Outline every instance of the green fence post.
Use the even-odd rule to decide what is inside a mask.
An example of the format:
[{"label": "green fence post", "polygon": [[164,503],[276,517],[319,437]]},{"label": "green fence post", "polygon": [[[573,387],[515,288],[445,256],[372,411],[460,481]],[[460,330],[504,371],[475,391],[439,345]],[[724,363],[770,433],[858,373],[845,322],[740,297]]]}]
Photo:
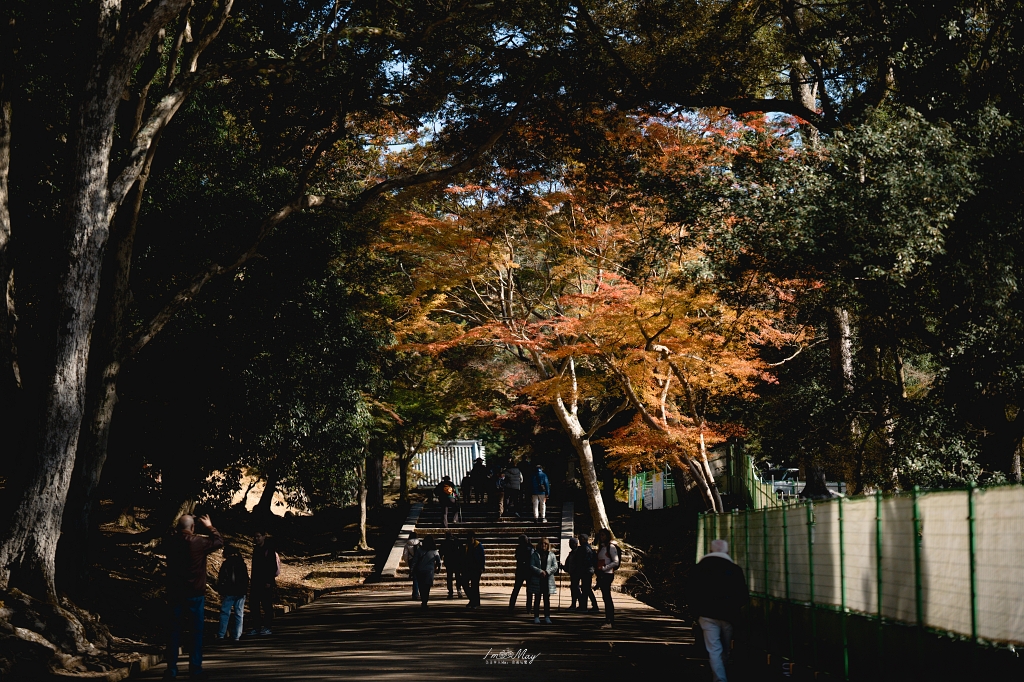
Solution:
[{"label": "green fence post", "polygon": [[921,558],[922,530],[919,508],[919,499],[920,486],[914,485],[912,493],[913,525],[914,529],[914,556],[915,590],[917,633],[916,642],[919,671],[921,668],[923,653],[924,615],[923,604],[923,590],[921,568]]},{"label": "green fence post", "polygon": [[763,535],[762,539],[763,549],[763,563],[764,611],[765,637],[766,649],[770,648],[769,645],[769,639],[770,627],[769,629],[770,616],[769,601],[770,597],[769,578],[769,549],[767,516],[768,512],[766,507],[762,512]]},{"label": "green fence post", "polygon": [[815,670],[817,669],[817,649],[816,616],[814,585],[814,559],[813,546],[814,542],[813,537],[815,520],[814,515],[813,502],[808,500],[806,505],[807,513],[808,558],[809,580],[810,613],[811,621],[811,636],[812,664]]},{"label": "green fence post", "polygon": [[743,515],[744,519],[744,544],[745,548],[744,553],[745,573],[748,583],[752,583],[752,580],[750,570],[749,545],[749,522],[750,510],[745,510]]},{"label": "green fence post", "polygon": [[843,654],[843,680],[849,680],[849,658],[847,624],[846,587],[845,558],[845,549],[843,503],[843,497],[837,498],[838,512],[839,534],[839,545],[841,596],[841,615],[840,619]]},{"label": "green fence post", "polygon": [[790,585],[788,546],[788,512],[787,508],[788,504],[784,501],[782,509],[783,529],[784,573],[785,594],[788,628],[789,650],[789,659],[792,660],[794,655],[793,628],[792,623],[792,609]]},{"label": "green fence post", "polygon": [[977,643],[977,592],[976,569],[976,551],[974,497],[977,489],[976,484],[972,483],[968,491],[968,503],[970,574],[971,620],[971,636],[974,643]]},{"label": "green fence post", "polygon": [[735,556],[736,549],[735,548],[735,530],[736,520],[738,517],[738,510],[733,509],[730,517],[729,540],[729,544],[732,556]]},{"label": "green fence post", "polygon": [[878,619],[877,643],[879,660],[881,661],[884,651],[884,641],[883,632],[884,628],[883,601],[883,552],[882,529],[882,494],[880,490],[875,494],[876,504],[876,592]]}]

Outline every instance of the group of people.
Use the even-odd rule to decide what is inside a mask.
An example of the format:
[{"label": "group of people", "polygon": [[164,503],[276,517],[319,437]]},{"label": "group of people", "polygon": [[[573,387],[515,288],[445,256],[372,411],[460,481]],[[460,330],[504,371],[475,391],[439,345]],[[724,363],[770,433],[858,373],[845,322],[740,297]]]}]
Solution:
[{"label": "group of people", "polygon": [[596,575],[597,587],[601,590],[605,614],[605,622],[602,628],[612,628],[614,624],[614,605],[611,592],[615,572],[621,564],[621,553],[607,528],[598,532],[598,548],[592,548],[588,534],[581,534],[569,540],[570,551],[563,564],[559,564],[551,550],[549,538],[542,538],[533,546],[525,534],[520,536],[515,555],[516,563],[515,583],[509,601],[509,611],[513,613],[521,588],[525,585],[527,589],[527,609],[533,611],[534,623],[540,624],[540,601],[544,602],[544,624],[550,624],[550,596],[556,592],[555,575],[562,569],[570,576],[571,610],[600,612],[593,589],[593,581]]},{"label": "group of people", "polygon": [[[532,503],[533,520],[546,523],[546,509],[551,490],[550,481],[541,464],[531,466],[526,461],[518,465],[514,462],[493,472],[484,465],[483,459],[477,458],[473,468],[463,478],[460,486],[456,486],[449,475],[444,475],[434,489],[434,497],[442,508],[443,527],[448,528],[450,514],[454,512],[457,519],[460,502],[471,502],[474,497],[478,503],[486,501],[496,503],[498,518],[504,518],[506,514],[521,517],[525,511],[523,504],[524,496],[528,496]],[[523,470],[530,472],[528,477],[524,475]]]},{"label": "group of people", "polygon": [[[219,549],[223,549],[224,559],[218,573],[216,588],[222,599],[219,627],[216,639],[227,640],[230,631],[230,640],[236,642],[242,637],[245,602],[249,598],[251,627],[247,635],[270,635],[277,578],[281,570],[280,558],[266,532],[262,529],[253,535],[254,546],[251,562],[251,575],[239,548],[224,543],[224,539],[207,516],[182,515],[177,522],[175,532],[167,542],[167,596],[170,609],[170,631],[166,653],[167,667],[164,679],[175,679],[178,675],[178,654],[183,624],[187,625],[191,635],[191,648],[189,654],[189,678],[195,680],[207,677],[202,668],[205,599],[207,583],[207,557]],[[196,533],[196,523],[203,527],[204,533]]]},{"label": "group of people", "polygon": [[447,585],[447,599],[454,599],[456,589],[460,600],[464,594],[468,600],[467,607],[472,609],[480,607],[480,580],[486,566],[485,548],[476,537],[473,529],[467,529],[464,542],[449,531],[439,543],[431,536],[419,539],[415,531],[411,532],[403,553],[403,558],[409,568],[412,585],[412,599],[421,601],[421,608],[428,608],[430,594],[436,574],[445,568]]}]

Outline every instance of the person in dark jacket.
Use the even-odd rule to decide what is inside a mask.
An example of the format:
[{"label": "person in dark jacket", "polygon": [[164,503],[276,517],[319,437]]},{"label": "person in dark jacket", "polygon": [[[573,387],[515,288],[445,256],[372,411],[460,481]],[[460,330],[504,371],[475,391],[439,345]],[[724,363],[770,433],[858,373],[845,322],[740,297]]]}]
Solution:
[{"label": "person in dark jacket", "polygon": [[231,546],[225,546],[223,550],[225,558],[218,573],[216,588],[222,599],[219,628],[217,638],[223,640],[226,636],[232,612],[235,617],[231,640],[238,643],[243,630],[243,613],[245,601],[249,586],[249,578],[247,566],[238,548]]},{"label": "person in dark jacket", "polygon": [[490,489],[491,475],[485,464],[484,459],[479,457],[475,459],[470,475],[473,493],[477,503],[485,502],[493,498],[489,494]]},{"label": "person in dark jacket", "polygon": [[531,574],[531,561],[534,550],[527,535],[521,533],[515,552],[516,567],[515,570],[515,581],[509,604],[509,611],[514,612],[518,596],[523,585],[527,584],[527,611],[530,611],[531,599],[528,584],[529,578]]},{"label": "person in dark jacket", "polygon": [[520,470],[513,461],[505,471],[504,498],[506,510],[518,514],[520,510],[521,498],[521,489],[523,481],[523,476]]},{"label": "person in dark jacket", "polygon": [[[184,514],[177,522],[176,531],[167,543],[167,595],[171,613],[171,628],[166,655],[167,667],[165,678],[175,679],[178,673],[178,656],[181,634],[182,616],[187,614],[192,637],[192,643],[189,660],[190,679],[206,679],[202,666],[202,648],[204,621],[205,593],[207,581],[207,556],[223,546],[223,538],[214,527],[207,515],[196,517]],[[194,531],[196,521],[205,528],[209,535],[198,535]]]},{"label": "person in dark jacket", "polygon": [[578,565],[580,559],[578,551],[579,545],[577,538],[573,537],[569,539],[569,553],[561,567],[570,577],[570,591],[571,601],[569,609],[573,610],[577,609],[578,603],[582,603],[580,597],[580,572]]},{"label": "person in dark jacket", "polygon": [[449,522],[449,511],[457,505],[459,497],[457,488],[448,475],[444,475],[441,480],[434,489],[434,494],[442,510],[442,515],[443,527],[447,530]]},{"label": "person in dark jacket", "polygon": [[691,573],[689,584],[689,603],[691,611],[698,616],[710,662],[714,682],[727,682],[725,664],[730,650],[734,625],[739,621],[742,609],[748,604],[749,596],[746,579],[741,568],[733,562],[728,553],[728,542],[717,538],[710,543],[712,551],[701,559]]},{"label": "person in dark jacket", "polygon": [[458,594],[458,599],[463,597],[462,565],[465,550],[463,544],[449,531],[440,543],[440,556],[446,570],[448,599],[453,599],[453,581]]},{"label": "person in dark jacket", "polygon": [[546,508],[548,497],[550,494],[550,483],[542,465],[537,464],[532,479],[532,495],[533,515],[534,521],[546,522]]},{"label": "person in dark jacket", "polygon": [[593,584],[597,560],[595,552],[589,541],[589,536],[585,533],[579,535],[578,560],[574,565],[579,572],[580,580],[580,600],[577,607],[579,610],[599,612],[599,608],[593,588]]},{"label": "person in dark jacket", "polygon": [[276,596],[276,578],[280,572],[280,561],[272,540],[265,531],[258,531],[254,536],[254,546],[251,567],[250,604],[250,616],[253,620],[253,628],[249,631],[248,635],[272,635],[272,629],[274,601]]},{"label": "person in dark jacket", "polygon": [[485,569],[485,553],[483,545],[476,539],[474,531],[470,528],[467,533],[463,567],[464,584],[469,601],[467,608],[478,608],[481,602],[479,581]]}]

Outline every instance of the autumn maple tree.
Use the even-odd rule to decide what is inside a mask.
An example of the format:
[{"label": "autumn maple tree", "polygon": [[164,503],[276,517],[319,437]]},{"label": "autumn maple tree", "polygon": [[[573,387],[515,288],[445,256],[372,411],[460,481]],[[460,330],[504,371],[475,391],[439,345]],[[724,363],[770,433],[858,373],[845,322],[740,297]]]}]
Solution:
[{"label": "autumn maple tree", "polygon": [[615,468],[668,463],[684,469],[698,487],[710,508],[723,509],[708,460],[708,448],[737,429],[718,416],[724,401],[747,398],[757,381],[770,380],[759,352],[765,347],[798,343],[805,332],[786,317],[787,287],[751,271],[727,288],[706,275],[705,250],[686,239],[687,226],[665,220],[663,206],[637,185],[644,169],[657,170],[679,155],[698,171],[722,160],[704,147],[735,143],[737,122],[717,118],[706,124],[716,131],[710,142],[683,145],[682,140],[706,138],[707,130],[694,132],[691,120],[642,123],[625,117],[610,138],[643,159],[632,176],[620,174],[614,183],[605,170],[591,174],[585,164],[570,165],[556,182],[509,172],[495,176],[485,184],[450,187],[443,199],[423,210],[406,213],[391,224],[393,248],[404,254],[415,288],[401,332],[406,345],[439,354],[459,345],[488,346],[505,361],[496,363],[510,385],[528,400],[550,404],[578,457],[595,527],[610,527],[597,481],[592,441],[621,411],[633,412],[633,422],[602,438]]}]

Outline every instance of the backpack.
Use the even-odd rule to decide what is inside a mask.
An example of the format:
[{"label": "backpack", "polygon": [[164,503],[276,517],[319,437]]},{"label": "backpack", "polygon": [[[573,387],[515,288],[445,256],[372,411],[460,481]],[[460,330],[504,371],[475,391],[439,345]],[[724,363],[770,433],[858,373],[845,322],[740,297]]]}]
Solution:
[{"label": "backpack", "polygon": [[442,486],[442,494],[445,500],[450,503],[454,503],[456,500],[456,493],[454,485],[452,483],[445,481]]}]

